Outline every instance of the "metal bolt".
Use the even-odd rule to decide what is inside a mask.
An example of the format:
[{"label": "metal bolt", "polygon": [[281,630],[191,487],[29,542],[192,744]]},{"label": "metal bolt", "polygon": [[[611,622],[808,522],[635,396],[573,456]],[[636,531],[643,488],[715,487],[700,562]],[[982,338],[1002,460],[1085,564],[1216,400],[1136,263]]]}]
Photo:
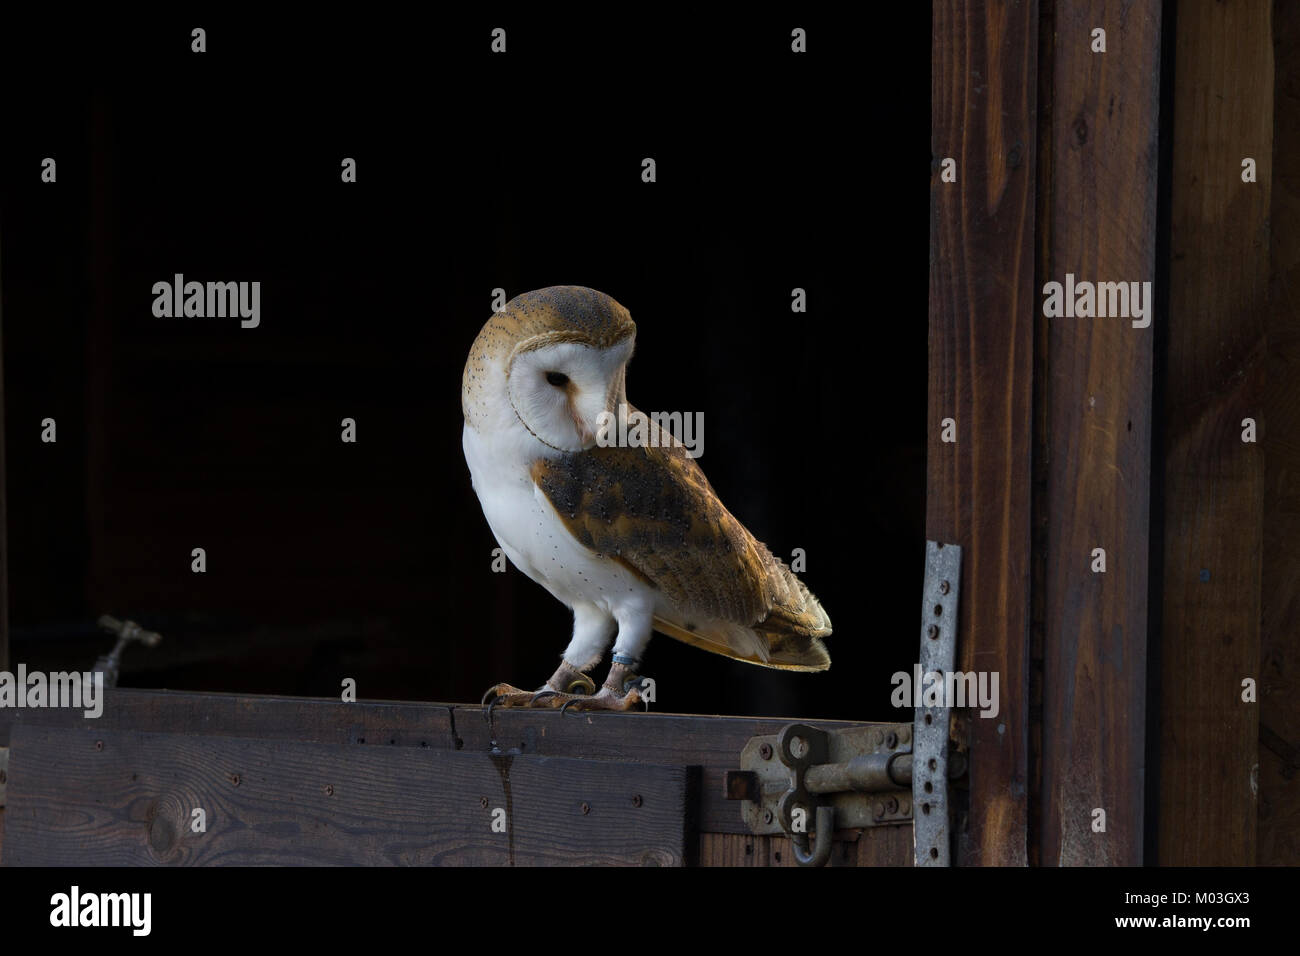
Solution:
[{"label": "metal bolt", "polygon": [[334,793],[334,789],[332,785],[326,785],[324,788],[324,794],[331,797]]},{"label": "metal bolt", "polygon": [[642,798],[640,794],[632,796],[632,802],[633,806],[638,808],[642,806]]},{"label": "metal bolt", "polygon": [[589,804],[585,802],[580,805],[580,809],[583,815],[589,814],[591,808]]},{"label": "metal bolt", "polygon": [[928,637],[932,639],[937,639],[939,634],[939,629],[937,625],[931,624],[927,630]]},{"label": "metal bolt", "polygon": [[771,824],[773,821],[773,812],[769,809],[764,808],[762,815],[763,823],[766,824]]},{"label": "metal bolt", "polygon": [[772,758],[773,752],[772,746],[768,743],[762,743],[758,752],[762,760],[769,760]]},{"label": "metal bolt", "polygon": [[943,595],[947,595],[950,591],[950,584],[946,579],[940,583],[939,588],[939,592]]},{"label": "metal bolt", "polygon": [[897,813],[899,808],[899,802],[897,798],[891,796],[888,800],[886,806],[888,813],[893,814]]},{"label": "metal bolt", "polygon": [[898,736],[894,731],[890,731],[886,737],[886,746],[890,749],[894,749],[898,743]]},{"label": "metal bolt", "polygon": [[485,809],[489,806],[489,802],[488,798],[484,796],[480,800],[480,806]]}]

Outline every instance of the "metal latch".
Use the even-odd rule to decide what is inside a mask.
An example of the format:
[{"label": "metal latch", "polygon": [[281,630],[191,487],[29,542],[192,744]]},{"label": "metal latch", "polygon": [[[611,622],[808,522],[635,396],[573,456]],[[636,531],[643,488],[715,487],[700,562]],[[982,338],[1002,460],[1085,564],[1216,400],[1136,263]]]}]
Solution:
[{"label": "metal latch", "polygon": [[[787,725],[778,735],[752,737],[741,752],[741,769],[724,774],[725,797],[742,801],[742,817],[749,830],[758,835],[788,834],[793,841],[796,860],[804,865],[822,865],[829,856],[833,830],[907,824],[912,821],[912,724],[887,724],[830,731],[799,723]],[[964,772],[964,760],[950,761],[949,773],[955,776]]]},{"label": "metal latch", "polygon": [[99,657],[96,661],[93,671],[104,672],[104,682],[107,687],[115,687],[119,676],[121,654],[129,642],[138,642],[152,648],[158,645],[163,638],[160,634],[142,629],[136,622],[128,620],[123,622],[109,615],[102,615],[97,622],[100,627],[109,632],[119,635],[119,639],[108,655]]},{"label": "metal latch", "polygon": [[[802,865],[823,865],[830,855],[833,830],[914,823],[914,859],[917,866],[945,866],[949,864],[948,780],[965,775],[967,761],[962,753],[949,750],[949,706],[916,704],[913,721],[829,731],[800,723],[787,725],[778,735],[752,737],[742,751],[739,771],[728,771],[724,777],[725,798],[742,801],[742,817],[749,830],[756,835],[788,834],[793,842],[796,860]],[[921,673],[941,677],[954,667],[961,556],[961,547],[928,541],[926,553],[920,656]],[[913,820],[913,806],[922,810]]]}]

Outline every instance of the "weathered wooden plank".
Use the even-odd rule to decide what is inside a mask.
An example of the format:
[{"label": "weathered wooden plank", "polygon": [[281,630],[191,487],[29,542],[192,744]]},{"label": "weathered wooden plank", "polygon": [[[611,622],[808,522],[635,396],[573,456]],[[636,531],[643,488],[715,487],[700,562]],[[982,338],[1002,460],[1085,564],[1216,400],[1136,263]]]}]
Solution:
[{"label": "weathered wooden plank", "polygon": [[[852,867],[913,866],[912,827],[889,826],[837,833],[835,847],[826,866]],[[782,837],[759,837],[748,835],[703,833],[700,838],[700,866],[746,867],[797,866],[789,839]]]},{"label": "weathered wooden plank", "polygon": [[[689,768],[390,747],[366,748],[272,740],[21,726],[13,736],[6,865],[339,865],[682,865],[693,861],[697,837],[692,827],[693,775]],[[194,809],[204,810],[207,832],[193,833]],[[505,832],[493,832],[494,814],[505,823]]]},{"label": "weathered wooden plank", "polygon": [[[998,672],[1002,708],[995,719],[970,718],[970,815],[956,824],[958,861],[963,864],[1022,865],[1027,861],[1027,682],[1030,550],[1032,340],[1035,306],[1033,242],[1035,221],[1037,4],[936,0],[933,4],[931,241],[930,264],[927,537],[963,546],[962,593],[958,641],[959,669]],[[956,183],[941,182],[940,159],[957,159]],[[956,443],[942,441],[941,421],[955,419]]]},{"label": "weathered wooden plank", "polygon": [[[1242,702],[1242,678],[1258,679],[1264,473],[1260,444],[1242,442],[1243,418],[1261,419],[1260,390],[1264,368],[1264,308],[1267,291],[1273,112],[1273,79],[1270,4],[1180,3],[1176,20],[1175,93],[1170,235],[1170,308],[1165,399],[1164,562],[1158,843],[1158,862],[1163,865],[1255,865],[1258,706]],[[1242,159],[1255,158],[1258,182],[1242,182]]]},{"label": "weathered wooden plank", "polygon": [[[482,707],[433,703],[359,701],[351,704],[331,699],[286,698],[118,689],[111,692],[103,716],[94,722],[94,729],[252,737],[368,747],[409,747],[487,753],[492,740]],[[746,834],[738,804],[723,798],[722,778],[726,770],[739,768],[739,754],[751,736],[777,734],[790,720],[645,713],[560,714],[552,710],[496,710],[493,715],[495,737],[502,750],[534,755],[702,767],[699,825],[703,831]],[[88,724],[78,711],[48,710],[0,710],[0,729],[30,725],[83,728]],[[830,730],[873,725],[839,721],[800,721]]]},{"label": "weathered wooden plank", "polygon": [[[1046,464],[1043,673],[1042,771],[1040,857],[1042,864],[1124,865],[1143,861],[1143,829],[1152,327],[1135,328],[1128,317],[1040,319],[1047,338],[1047,376],[1037,399],[1046,402],[1050,457]],[[1047,281],[1065,283],[1070,273],[1080,282],[1155,282],[1161,8],[1157,5],[1095,0],[1054,7],[1051,119],[1050,204]],[[1105,29],[1106,52],[1093,52],[1093,29]],[[1096,548],[1105,549],[1105,573],[1092,571]],[[1106,832],[1094,832],[1095,810],[1105,811]],[[1042,317],[1042,297],[1033,306]]]},{"label": "weathered wooden plank", "polygon": [[1268,351],[1265,394],[1262,403],[1265,523],[1263,540],[1260,711],[1258,865],[1295,865],[1300,859],[1300,559],[1300,452],[1300,5],[1279,0],[1273,8],[1274,90],[1270,302],[1266,312]]}]

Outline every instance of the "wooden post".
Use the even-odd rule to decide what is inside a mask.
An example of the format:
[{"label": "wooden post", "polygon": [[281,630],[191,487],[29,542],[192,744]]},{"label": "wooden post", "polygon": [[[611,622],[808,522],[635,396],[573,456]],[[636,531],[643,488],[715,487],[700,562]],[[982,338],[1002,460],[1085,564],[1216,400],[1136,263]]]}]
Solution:
[{"label": "wooden post", "polygon": [[1260,687],[1259,812],[1256,864],[1263,866],[1294,865],[1300,858],[1300,656],[1296,650],[1300,629],[1300,487],[1295,476],[1300,475],[1300,351],[1300,122],[1300,5],[1278,0],[1272,13],[1275,80],[1271,234],[1272,283],[1267,310],[1267,383],[1264,397],[1261,442],[1265,469]]},{"label": "wooden post", "polygon": [[[1044,865],[1134,865],[1143,861],[1143,822],[1152,346],[1154,327],[1136,328],[1128,317],[1042,317],[1043,296],[1031,303],[1044,334],[1045,373],[1035,400],[1046,403],[1044,540],[1042,666],[1042,751],[1040,859]],[[1161,7],[1095,0],[1056,6],[1054,27],[1049,170],[1042,178],[1050,194],[1044,282],[1144,282],[1154,283],[1156,228]],[[1105,30],[1105,52],[1098,51],[1097,29]],[[1105,572],[1100,569],[1098,549],[1104,549]]]},{"label": "wooden post", "polygon": [[[970,816],[955,820],[957,860],[960,865],[1024,865],[1027,861],[1027,674],[1029,611],[1031,378],[1034,291],[1037,5],[934,0],[933,8],[932,137],[927,500],[926,537],[963,546],[963,578],[958,640],[958,670],[999,673],[1000,711],[995,718],[969,717]],[[955,182],[943,182],[944,160],[955,159]]]},{"label": "wooden post", "polygon": [[[1171,213],[1170,315],[1165,400],[1164,560],[1158,847],[1160,865],[1251,865],[1255,864],[1258,704],[1243,702],[1243,678],[1258,681],[1263,487],[1261,444],[1243,441],[1243,418],[1261,419],[1260,388],[1264,366],[1264,304],[1267,290],[1273,113],[1270,4],[1224,4],[1195,0],[1178,8]],[[1256,182],[1243,182],[1243,158],[1256,160]]]}]

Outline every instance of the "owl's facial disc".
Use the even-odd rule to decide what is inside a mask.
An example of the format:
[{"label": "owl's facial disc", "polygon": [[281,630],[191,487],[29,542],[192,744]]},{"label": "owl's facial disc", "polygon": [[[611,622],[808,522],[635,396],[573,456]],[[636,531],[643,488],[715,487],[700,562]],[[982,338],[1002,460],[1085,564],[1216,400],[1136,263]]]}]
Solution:
[{"label": "owl's facial disc", "polygon": [[520,421],[540,441],[558,451],[580,451],[594,446],[600,412],[615,411],[618,403],[626,400],[623,391],[624,369],[634,347],[630,336],[603,350],[581,340],[550,341],[544,336],[521,343],[513,353],[507,374],[509,399]]}]

